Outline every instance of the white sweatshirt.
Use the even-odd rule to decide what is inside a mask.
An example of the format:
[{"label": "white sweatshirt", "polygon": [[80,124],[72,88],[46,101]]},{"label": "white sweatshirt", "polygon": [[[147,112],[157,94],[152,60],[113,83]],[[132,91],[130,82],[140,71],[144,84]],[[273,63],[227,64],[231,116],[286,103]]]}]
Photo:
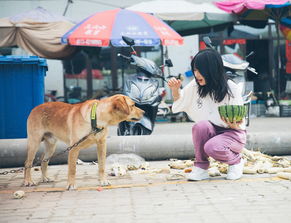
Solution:
[{"label": "white sweatshirt", "polygon": [[[228,84],[233,96],[234,97],[226,95],[224,99],[220,102],[215,102],[208,94],[205,98],[200,98],[198,92],[198,85],[194,79],[180,91],[180,95],[179,99],[174,102],[172,108],[173,113],[182,112],[186,112],[189,118],[196,122],[204,120],[207,120],[218,126],[228,128],[227,124],[222,121],[219,114],[218,109],[219,105],[243,105],[243,101],[240,89],[238,85],[231,80],[228,80]],[[246,127],[244,119],[243,122],[239,127],[244,130]]]}]

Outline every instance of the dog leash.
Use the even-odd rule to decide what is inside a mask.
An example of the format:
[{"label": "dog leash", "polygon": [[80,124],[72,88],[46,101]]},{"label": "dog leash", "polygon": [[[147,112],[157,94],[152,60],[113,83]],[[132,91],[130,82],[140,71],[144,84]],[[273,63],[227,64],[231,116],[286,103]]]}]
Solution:
[{"label": "dog leash", "polygon": [[95,135],[100,132],[105,128],[98,128],[97,125],[97,115],[96,111],[97,107],[97,103],[95,102],[92,107],[91,112],[91,126],[92,130],[88,134],[83,137],[77,142],[73,144],[73,145],[66,148],[65,150],[50,157],[41,161],[39,161],[33,165],[28,167],[22,167],[18,169],[8,171],[0,172],[0,175],[6,175],[10,173],[19,173],[23,172],[23,170],[30,168],[36,167],[37,166],[44,162],[49,162],[50,159],[61,155],[66,153],[73,149],[73,148],[77,146],[84,141],[92,134],[95,136]]}]

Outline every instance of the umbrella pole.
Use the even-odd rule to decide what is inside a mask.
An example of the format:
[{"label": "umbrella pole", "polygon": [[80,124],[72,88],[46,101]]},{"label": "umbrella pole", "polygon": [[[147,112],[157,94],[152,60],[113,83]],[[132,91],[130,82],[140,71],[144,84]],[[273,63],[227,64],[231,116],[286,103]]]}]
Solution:
[{"label": "umbrella pole", "polygon": [[124,62],[123,61],[121,62],[122,72],[121,70],[122,74],[121,72],[122,76],[122,89],[124,89],[124,82],[125,84],[124,75]]},{"label": "umbrella pole", "polygon": [[[161,53],[161,61],[162,61],[161,65],[164,65],[164,48],[162,44],[160,45]],[[163,66],[162,70],[163,68],[162,73],[162,74],[165,79],[165,71]],[[165,85],[163,80],[162,83],[162,87],[166,86]],[[165,54],[167,53],[167,47],[166,45],[166,50]],[[167,60],[167,55],[165,55],[166,58]]]},{"label": "umbrella pole", "polygon": [[69,5],[73,3],[73,0],[67,0],[67,2],[63,15],[64,17],[66,15]]},{"label": "umbrella pole", "polygon": [[118,79],[117,70],[116,51],[115,47],[111,46],[111,71],[112,85],[112,89],[114,94],[115,92],[118,87]]},{"label": "umbrella pole", "polygon": [[277,96],[278,100],[280,100],[280,94],[281,90],[280,87],[281,83],[280,76],[281,60],[280,43],[279,26],[279,22],[277,19],[275,23],[276,27],[277,43],[277,59],[276,57],[277,61],[276,67],[277,75],[277,91],[278,89]]},{"label": "umbrella pole", "polygon": [[[125,84],[124,75],[124,71],[125,67],[124,64],[124,60],[121,60],[121,68],[122,82],[122,90],[124,90],[124,82]],[[121,54],[123,54],[123,48],[121,48]]]},{"label": "umbrella pole", "polygon": [[86,70],[87,76],[86,74],[87,82],[87,99],[90,99],[92,96],[93,92],[93,88],[92,73],[92,65],[90,57],[88,53],[86,52],[83,54],[85,55],[86,63]]},{"label": "umbrella pole", "polygon": [[[168,60],[169,58],[168,46],[166,46],[165,49],[165,60]],[[170,67],[167,66],[167,67],[168,76],[172,76],[171,75]],[[164,64],[164,57],[162,61]]]}]

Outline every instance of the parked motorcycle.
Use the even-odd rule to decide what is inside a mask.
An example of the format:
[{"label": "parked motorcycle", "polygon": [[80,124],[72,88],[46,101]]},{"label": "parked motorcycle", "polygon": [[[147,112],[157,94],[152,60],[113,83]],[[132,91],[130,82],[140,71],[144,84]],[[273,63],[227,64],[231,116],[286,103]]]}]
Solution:
[{"label": "parked motorcycle", "polygon": [[[241,58],[234,54],[223,54],[225,55],[221,55],[223,61],[223,65],[225,69],[227,76],[231,79],[239,86],[244,102],[245,105],[247,106],[248,110],[246,117],[246,125],[248,126],[250,122],[250,109],[251,97],[253,93],[252,91],[248,92],[246,92],[246,71],[248,70],[254,73],[254,74],[258,74],[255,69],[249,66],[249,62],[245,61],[247,60],[242,60]],[[214,48],[209,37],[203,37],[203,40],[207,47],[214,49]],[[253,50],[251,53],[246,56],[246,58],[254,54]]]},{"label": "parked motorcycle", "polygon": [[162,99],[161,100],[161,101],[158,107],[157,116],[160,116],[164,118],[171,113],[171,109],[169,105],[165,102],[166,90],[165,88],[160,88],[161,90],[161,94],[160,94]]},{"label": "parked motorcycle", "polygon": [[[82,101],[81,96],[81,87],[74,86],[70,86],[67,90],[67,97],[65,100],[65,96],[62,96],[54,97],[54,100],[51,101],[57,101],[64,102],[72,104],[79,103]],[[49,96],[50,95],[46,95],[47,99]]]},{"label": "parked motorcycle", "polygon": [[[57,90],[48,90],[46,94],[45,93],[44,102],[66,102],[72,104],[81,102],[81,100],[77,98],[69,97],[68,96],[67,101],[65,101],[65,97],[63,96],[56,96],[57,94]],[[69,96],[71,95],[70,93]]]},{"label": "parked motorcycle", "polygon": [[44,96],[44,102],[47,102],[58,101],[57,96],[56,98],[57,92],[57,90],[47,90],[47,91]]},{"label": "parked motorcycle", "polygon": [[134,49],[134,40],[128,37],[123,36],[122,38],[125,43],[130,47],[132,51],[130,56],[126,56],[118,53],[118,56],[126,60],[132,65],[136,68],[136,74],[131,76],[125,81],[124,88],[124,94],[130,97],[136,104],[136,106],[140,108],[145,111],[145,113],[142,119],[136,122],[129,122],[125,121],[120,123],[117,130],[117,135],[150,135],[154,128],[156,117],[158,111],[158,107],[163,97],[163,92],[160,87],[159,82],[156,78],[159,78],[166,82],[161,69],[166,66],[171,67],[173,66],[171,60],[166,60],[164,65],[159,67],[152,61],[148,59],[137,56],[136,52]]}]

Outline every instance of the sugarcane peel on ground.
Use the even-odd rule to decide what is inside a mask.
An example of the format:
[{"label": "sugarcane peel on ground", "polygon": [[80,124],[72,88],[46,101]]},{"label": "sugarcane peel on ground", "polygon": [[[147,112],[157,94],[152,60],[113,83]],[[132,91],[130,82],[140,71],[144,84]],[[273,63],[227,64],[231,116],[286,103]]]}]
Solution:
[{"label": "sugarcane peel on ground", "polygon": [[[254,151],[244,148],[242,151],[242,156],[245,161],[243,172],[245,174],[260,174],[267,173],[271,174],[284,173],[291,173],[291,160],[285,157],[273,156],[267,155],[262,153],[258,151]],[[210,176],[214,177],[223,174],[227,174],[228,165],[224,163],[219,162],[210,157],[209,159],[210,163],[210,166],[208,170]],[[175,169],[184,170],[185,174],[189,172],[189,167],[193,166],[193,160],[179,160],[171,159],[169,165],[170,168]],[[286,177],[280,177],[285,179],[289,179],[289,174],[280,174],[283,175]]]}]

